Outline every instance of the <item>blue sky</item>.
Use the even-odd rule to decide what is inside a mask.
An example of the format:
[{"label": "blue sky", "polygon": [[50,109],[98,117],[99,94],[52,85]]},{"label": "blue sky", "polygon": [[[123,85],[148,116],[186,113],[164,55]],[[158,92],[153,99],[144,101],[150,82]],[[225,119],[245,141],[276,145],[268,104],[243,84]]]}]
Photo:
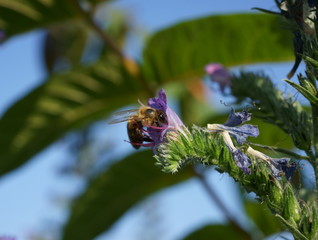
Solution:
[{"label": "blue sky", "polygon": [[[72,196],[82,184],[76,178],[62,178],[56,173],[68,157],[66,149],[62,142],[58,142],[36,156],[32,161],[15,171],[1,178],[0,185],[1,202],[0,207],[0,235],[6,235],[15,236],[18,240],[23,240],[37,231],[46,230],[48,226],[58,226],[66,217],[65,206],[56,202],[57,197],[64,194]],[[149,214],[149,207],[156,206],[156,210],[153,214],[164,220],[164,224],[157,227],[164,232],[159,239],[170,240],[177,239],[194,228],[208,222],[224,222],[223,215],[208,198],[196,180],[191,180],[188,182],[152,196],[142,204],[131,210],[107,233],[97,239],[100,240],[129,240],[137,239],[142,230],[139,226],[145,223],[143,219]],[[274,1],[254,0],[232,0],[222,1],[200,0],[163,0],[159,1],[135,0],[122,0],[113,2],[114,7],[123,9],[131,14],[136,24],[150,33],[180,21],[207,15],[235,12],[247,12],[254,6],[275,10]],[[41,50],[43,35],[42,31],[37,31],[18,36],[0,46],[0,79],[2,86],[0,90],[0,115],[4,112],[10,105],[40,83],[45,78],[45,72],[42,65]],[[209,176],[211,183],[226,204],[233,212],[241,216],[241,212],[237,198],[237,190],[227,176],[214,173]],[[252,66],[251,69],[265,69],[273,78],[282,79],[291,67],[292,63],[285,64]],[[118,141],[125,139],[125,126],[118,124],[113,131],[119,133],[116,137]],[[140,45],[136,45],[132,42],[127,48],[127,53],[132,56],[138,55]],[[100,130],[107,135],[109,129]],[[124,151],[131,151],[129,144]]]}]

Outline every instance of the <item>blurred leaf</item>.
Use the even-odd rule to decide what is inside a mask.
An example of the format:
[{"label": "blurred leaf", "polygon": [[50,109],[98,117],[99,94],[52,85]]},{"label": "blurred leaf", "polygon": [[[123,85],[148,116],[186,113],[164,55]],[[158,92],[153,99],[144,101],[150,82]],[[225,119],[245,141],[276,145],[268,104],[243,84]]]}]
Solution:
[{"label": "blurred leaf", "polygon": [[[190,126],[193,124],[205,124],[207,119],[208,118],[213,114],[215,114],[215,110],[213,110],[212,105],[208,103],[206,98],[204,102],[203,99],[199,99],[191,93],[190,93],[188,89],[184,89],[184,91],[181,97],[180,102],[180,106],[181,114],[183,121],[186,125]],[[205,98],[203,91],[201,98]]]},{"label": "blurred leaf", "polygon": [[72,24],[62,24],[56,25],[50,28],[48,32],[44,41],[44,58],[47,70],[51,72],[57,69],[69,69],[65,66],[70,67],[80,63],[82,59],[85,48],[88,38],[88,30],[85,25],[80,22],[72,22]]},{"label": "blurred leaf", "polygon": [[1,134],[0,141],[0,175],[17,168],[34,155],[55,141],[62,136],[68,131],[92,122],[105,116],[118,108],[128,104],[141,97],[142,97],[141,88],[137,81],[129,75],[123,67],[118,63],[118,59],[104,59],[88,67],[77,68],[72,71],[58,75],[54,75],[46,82],[21,99],[6,112],[0,121],[0,130]]},{"label": "blurred leaf", "polygon": [[228,240],[232,239],[239,240],[245,240],[247,236],[243,236],[230,226],[224,225],[209,225],[197,230],[186,237],[185,236],[184,240],[212,240],[210,239],[217,240]]},{"label": "blurred leaf", "polygon": [[94,5],[105,2],[110,2],[115,0],[84,0],[91,3]]},{"label": "blurred leaf", "polygon": [[194,77],[201,77],[205,74],[203,70],[205,65],[212,62],[219,62],[227,66],[239,65],[249,63],[293,60],[294,56],[292,44],[292,37],[290,33],[283,30],[278,17],[264,14],[237,14],[231,15],[213,16],[181,23],[167,29],[160,31],[151,37],[146,45],[143,54],[143,69],[146,76],[151,79],[155,79],[160,82],[178,79],[179,80],[188,80]]},{"label": "blurred leaf", "polygon": [[245,206],[247,214],[249,217],[254,223],[258,228],[258,229],[262,231],[265,236],[267,236],[278,232],[283,230],[282,224],[280,222],[273,214],[271,214],[268,208],[262,204],[249,201],[245,201]]},{"label": "blurred leaf", "polygon": [[153,152],[148,151],[143,151],[132,155],[110,167],[107,171],[96,177],[89,185],[87,189],[75,202],[72,209],[70,218],[64,229],[63,240],[85,240],[92,239],[107,230],[131,207],[142,200],[149,195],[165,187],[175,184],[192,176],[192,172],[185,169],[177,175],[170,175],[162,173],[159,169],[154,166]]},{"label": "blurred leaf", "polygon": [[51,24],[56,22],[60,22],[64,20],[77,17],[78,15],[76,8],[70,0],[67,1],[63,0],[0,0],[0,29],[4,30],[7,37],[9,37],[15,34],[20,33]]}]

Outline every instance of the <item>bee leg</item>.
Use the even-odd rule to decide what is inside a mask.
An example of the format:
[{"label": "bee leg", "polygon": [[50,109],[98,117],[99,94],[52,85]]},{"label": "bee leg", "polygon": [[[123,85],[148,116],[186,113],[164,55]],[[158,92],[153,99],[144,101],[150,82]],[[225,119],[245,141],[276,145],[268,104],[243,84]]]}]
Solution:
[{"label": "bee leg", "polygon": [[153,142],[153,140],[147,136],[144,136],[143,139],[144,142]]}]

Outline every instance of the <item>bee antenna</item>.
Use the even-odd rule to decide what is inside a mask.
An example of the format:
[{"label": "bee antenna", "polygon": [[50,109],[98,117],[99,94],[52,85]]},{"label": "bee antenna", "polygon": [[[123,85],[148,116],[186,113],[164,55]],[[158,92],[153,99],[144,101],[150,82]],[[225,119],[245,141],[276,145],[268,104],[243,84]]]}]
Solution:
[{"label": "bee antenna", "polygon": [[142,100],[138,99],[138,103],[143,106],[146,106],[140,101]]},{"label": "bee antenna", "polygon": [[245,110],[250,111],[254,111],[255,109],[259,111],[261,108],[259,107],[258,106],[256,102],[254,101],[249,104],[245,106]]},{"label": "bee antenna", "polygon": [[226,107],[228,107],[231,106],[222,100],[220,100],[220,104],[222,104]]}]

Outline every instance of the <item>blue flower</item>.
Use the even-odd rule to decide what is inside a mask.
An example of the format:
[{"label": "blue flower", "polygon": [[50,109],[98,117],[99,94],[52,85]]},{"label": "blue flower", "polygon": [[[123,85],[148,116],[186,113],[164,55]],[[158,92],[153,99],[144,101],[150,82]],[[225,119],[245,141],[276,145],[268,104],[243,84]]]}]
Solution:
[{"label": "blue flower", "polygon": [[241,150],[236,148],[231,140],[230,135],[235,138],[239,145],[243,144],[246,140],[247,137],[257,137],[259,134],[259,130],[257,126],[246,124],[239,126],[237,126],[248,121],[251,119],[251,114],[246,111],[239,112],[237,113],[232,109],[229,116],[227,120],[224,124],[208,124],[209,131],[214,132],[221,132],[226,145],[231,152],[234,160],[239,168],[243,170],[245,174],[250,174],[251,161]]},{"label": "blue flower", "polygon": [[251,166],[251,161],[241,150],[236,148],[233,143],[230,136],[229,132],[225,131],[224,130],[221,134],[226,145],[231,152],[234,160],[237,166],[246,174],[250,174],[251,171],[249,167]]},{"label": "blue flower", "polygon": [[241,169],[242,169],[245,174],[249,174],[251,173],[251,169],[249,168],[251,165],[251,160],[243,153],[242,153],[240,149],[238,149],[232,152],[232,153],[234,160],[235,161],[237,166]]},{"label": "blue flower", "polygon": [[232,127],[237,126],[243,123],[251,120],[251,115],[253,114],[246,112],[248,111],[244,110],[241,112],[236,113],[234,110],[235,109],[232,109],[229,116],[227,120],[224,124],[226,126]]},{"label": "blue flower", "polygon": [[285,176],[288,181],[290,180],[294,172],[297,170],[298,166],[295,162],[291,163],[289,163],[290,159],[288,158],[272,158],[250,147],[246,151],[251,155],[255,156],[256,158],[261,159],[267,162],[272,172],[272,174],[275,178],[279,179],[283,176]]},{"label": "blue flower", "polygon": [[253,125],[245,124],[241,126],[237,126],[250,120],[251,118],[251,114],[244,110],[244,111],[237,113],[232,109],[230,114],[225,124],[208,124],[208,129],[211,131],[227,131],[229,132],[231,136],[233,136],[240,145],[246,142],[246,138],[249,137],[256,137],[259,135],[259,131],[258,127]]},{"label": "blue flower", "polygon": [[270,163],[270,167],[274,177],[279,179],[281,176],[285,175],[286,179],[289,181],[294,173],[297,169],[298,167],[296,163],[294,162],[289,164],[289,160],[291,159],[285,158],[271,158],[269,159]]}]

